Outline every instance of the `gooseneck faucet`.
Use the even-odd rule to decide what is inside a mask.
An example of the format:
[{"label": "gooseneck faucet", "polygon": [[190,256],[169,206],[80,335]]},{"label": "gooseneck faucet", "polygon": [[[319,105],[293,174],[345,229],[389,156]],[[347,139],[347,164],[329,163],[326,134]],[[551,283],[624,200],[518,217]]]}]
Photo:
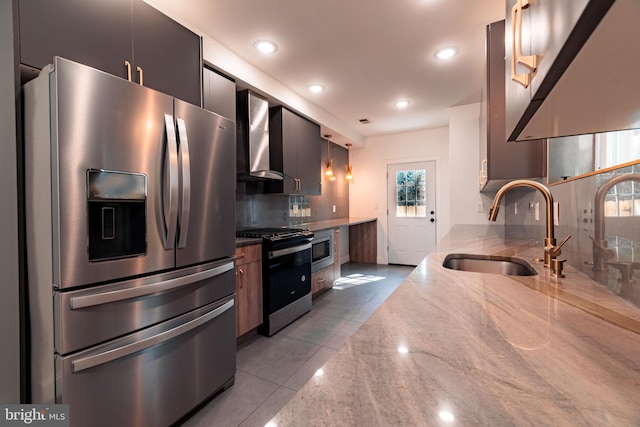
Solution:
[{"label": "gooseneck faucet", "polygon": [[593,271],[606,271],[608,268],[607,260],[615,256],[615,252],[611,249],[607,247],[607,242],[605,239],[605,227],[604,204],[605,198],[610,189],[621,182],[630,181],[640,182],[640,174],[628,174],[620,175],[609,180],[602,185],[597,191],[595,197],[594,218],[595,226],[594,237],[591,237],[593,241],[593,258],[594,260]]},{"label": "gooseneck faucet", "polygon": [[544,267],[551,267],[553,275],[559,277],[565,277],[561,274],[563,261],[557,260],[557,258],[561,253],[561,248],[571,236],[569,236],[558,246],[554,234],[553,209],[553,197],[548,188],[544,185],[532,180],[515,180],[506,184],[498,190],[494,198],[492,206],[490,209],[489,218],[490,221],[495,221],[497,217],[501,201],[505,193],[510,190],[517,187],[529,187],[538,190],[544,197],[546,205],[546,236],[544,242]]}]

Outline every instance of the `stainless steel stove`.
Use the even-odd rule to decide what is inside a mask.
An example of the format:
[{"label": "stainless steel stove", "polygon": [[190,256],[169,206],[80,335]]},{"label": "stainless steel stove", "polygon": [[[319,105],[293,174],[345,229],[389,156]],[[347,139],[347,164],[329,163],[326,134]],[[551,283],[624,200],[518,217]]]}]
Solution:
[{"label": "stainless steel stove", "polygon": [[308,230],[297,228],[258,228],[240,230],[235,234],[239,237],[247,237],[262,238],[263,260],[262,264],[263,278],[263,323],[258,329],[259,333],[268,336],[272,335],[307,312],[311,310],[311,244],[314,234]]}]

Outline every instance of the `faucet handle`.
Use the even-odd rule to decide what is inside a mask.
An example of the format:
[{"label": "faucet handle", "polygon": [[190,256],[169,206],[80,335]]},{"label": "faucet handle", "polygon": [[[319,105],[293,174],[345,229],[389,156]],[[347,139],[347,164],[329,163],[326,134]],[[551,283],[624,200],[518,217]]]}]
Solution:
[{"label": "faucet handle", "polygon": [[561,249],[571,237],[571,235],[569,235],[558,245],[552,246],[549,250],[549,254],[550,254],[552,258],[554,258],[558,257],[561,253]]}]

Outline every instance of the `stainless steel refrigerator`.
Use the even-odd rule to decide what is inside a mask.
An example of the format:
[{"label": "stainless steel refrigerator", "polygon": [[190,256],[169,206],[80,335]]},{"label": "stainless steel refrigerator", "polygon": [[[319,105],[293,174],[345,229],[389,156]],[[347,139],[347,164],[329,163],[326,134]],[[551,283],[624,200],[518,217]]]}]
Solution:
[{"label": "stainless steel refrigerator", "polygon": [[233,256],[235,248],[235,122],[161,93],[62,58],[57,58],[35,79],[24,86],[25,124],[25,184],[27,244],[30,377],[32,403],[69,403],[72,426],[159,426],[172,424],[212,394],[233,384],[235,372],[235,273]]}]

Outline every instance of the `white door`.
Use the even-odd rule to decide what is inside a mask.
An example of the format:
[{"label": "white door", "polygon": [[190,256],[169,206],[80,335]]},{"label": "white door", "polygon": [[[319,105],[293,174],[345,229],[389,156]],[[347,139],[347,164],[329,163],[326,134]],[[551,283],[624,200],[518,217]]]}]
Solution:
[{"label": "white door", "polygon": [[388,200],[388,256],[390,264],[416,265],[428,254],[434,250],[436,242],[436,208],[435,161],[425,161],[412,163],[392,164],[388,165],[388,182],[387,186]]}]

